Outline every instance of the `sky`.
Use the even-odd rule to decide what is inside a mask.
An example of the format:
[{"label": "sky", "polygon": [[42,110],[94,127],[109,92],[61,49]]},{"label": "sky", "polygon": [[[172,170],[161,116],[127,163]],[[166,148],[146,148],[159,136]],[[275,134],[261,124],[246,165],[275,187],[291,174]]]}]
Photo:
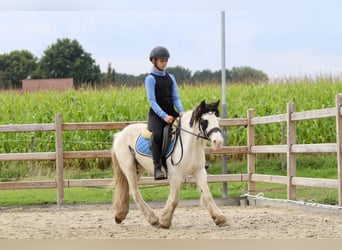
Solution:
[{"label": "sky", "polygon": [[[342,12],[342,1],[336,0],[315,1],[301,0],[274,1],[270,0],[175,0],[171,1],[137,0],[114,1],[110,0],[60,0],[56,1],[36,0],[0,0],[0,54],[8,53],[15,50],[28,50],[38,58],[42,57],[45,50],[59,39],[67,38],[77,40],[86,52],[90,53],[96,64],[100,65],[102,72],[106,72],[109,62],[116,72],[136,75],[148,73],[153,68],[147,57],[154,46],[166,46],[170,52],[169,67],[181,66],[193,72],[208,69],[215,71],[222,68],[222,39],[223,33],[225,38],[225,64],[227,68],[246,66],[261,70],[271,78],[295,77],[331,75],[342,76],[342,28],[340,27]],[[225,28],[222,33],[222,14],[224,12]]]}]

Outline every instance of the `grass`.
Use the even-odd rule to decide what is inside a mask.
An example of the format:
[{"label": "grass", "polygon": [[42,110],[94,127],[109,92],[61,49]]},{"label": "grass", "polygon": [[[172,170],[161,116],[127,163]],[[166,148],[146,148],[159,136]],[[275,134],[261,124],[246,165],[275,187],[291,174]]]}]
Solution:
[{"label": "grass", "polygon": [[[1,206],[22,206],[33,205],[56,204],[57,202],[56,198],[57,194],[57,189],[31,189],[29,190],[1,190],[0,193],[1,200],[0,203]],[[65,191],[65,197],[64,195],[65,204],[76,204],[99,203],[106,203],[111,201],[112,194],[111,190],[96,188],[66,188]]]},{"label": "grass", "polygon": [[[56,189],[34,189],[30,190],[0,190],[0,206],[15,206],[51,204],[56,204],[56,199],[57,193]],[[297,158],[297,176],[317,178],[326,178],[337,179],[336,157],[332,155],[330,156],[310,156],[304,155]],[[111,203],[113,194],[111,188],[65,188],[65,204]],[[305,187],[297,186],[297,200],[312,201],[325,204],[337,204],[337,190],[331,189]],[[286,175],[286,170],[282,168],[281,157],[273,157],[268,159],[262,158],[257,161],[257,173],[263,174],[280,175]],[[169,185],[144,185],[139,188],[143,196],[146,201],[164,201],[168,198],[169,189]],[[287,191],[285,185],[266,183],[256,183],[256,193],[265,195],[265,197],[274,198],[286,199]],[[98,169],[89,169],[86,171],[78,171],[75,169],[66,169],[65,173],[68,178],[112,178],[112,171],[107,169],[99,171]],[[180,199],[197,199],[201,196],[195,184],[189,183],[184,183],[181,188]],[[232,182],[228,184],[228,193],[229,197],[237,197],[248,192],[247,186],[247,182]],[[241,173],[246,173],[246,160],[229,162],[228,167],[228,172],[232,174]],[[217,198],[222,197],[222,183],[209,183],[209,187],[214,197]],[[221,173],[221,163],[214,163],[208,170],[208,174],[216,174]]]},{"label": "grass", "polygon": [[[33,205],[56,204],[57,202],[56,198],[57,194],[56,189],[34,189],[30,190],[0,190],[0,206],[22,206]],[[64,198],[65,204],[80,204],[103,203],[111,203],[113,193],[110,188],[86,188],[65,188]],[[168,198],[169,189],[169,185],[147,186],[146,185],[139,187],[142,195],[146,201],[164,201]],[[193,184],[183,184],[180,194],[181,200],[192,199],[200,199],[200,193]],[[222,191],[222,184],[210,183],[209,186],[215,198],[221,197]]]}]

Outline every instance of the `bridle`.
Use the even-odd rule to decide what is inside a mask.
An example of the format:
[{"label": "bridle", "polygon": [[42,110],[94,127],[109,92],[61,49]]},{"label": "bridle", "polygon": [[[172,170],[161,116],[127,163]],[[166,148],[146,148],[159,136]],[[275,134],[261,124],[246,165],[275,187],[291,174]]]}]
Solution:
[{"label": "bridle", "polygon": [[209,141],[210,139],[211,134],[215,132],[220,132],[221,134],[221,129],[219,127],[215,127],[211,129],[208,131],[206,131],[201,124],[202,118],[201,118],[198,124],[199,124],[199,131],[201,131],[197,134],[183,128],[180,125],[176,127],[176,132],[174,133],[177,133],[177,131],[182,131],[192,135],[198,138],[204,139]]},{"label": "bridle", "polygon": [[189,134],[195,136],[198,140],[199,138],[210,141],[210,137],[212,133],[218,132],[222,133],[220,128],[218,127],[214,127],[208,131],[206,129],[208,123],[203,121],[207,121],[205,120],[201,117],[198,122],[199,129],[199,133],[197,134],[185,129],[181,127],[181,118],[183,117],[180,117],[178,126],[174,126],[176,130],[175,131],[175,146],[177,142],[177,140],[179,140],[181,148],[181,156],[179,160],[175,163],[173,160],[172,155],[171,156],[171,163],[174,165],[178,165],[181,161],[183,157],[183,144],[181,135],[180,131],[182,131]]},{"label": "bridle", "polygon": [[211,134],[217,132],[218,132],[222,133],[220,128],[218,127],[214,127],[208,131],[204,128],[203,129],[202,121],[205,121],[201,118],[200,117],[199,126],[200,133],[204,134],[203,135],[199,134],[196,136],[198,137],[209,141],[210,139]]}]

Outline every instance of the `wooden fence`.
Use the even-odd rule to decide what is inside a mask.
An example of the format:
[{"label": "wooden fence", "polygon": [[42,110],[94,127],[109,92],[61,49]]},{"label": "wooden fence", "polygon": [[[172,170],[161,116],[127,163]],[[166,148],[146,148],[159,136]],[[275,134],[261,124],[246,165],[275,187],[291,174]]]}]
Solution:
[{"label": "wooden fence", "polygon": [[[254,117],[254,110],[251,109],[247,111],[247,118],[229,119],[220,119],[220,126],[224,127],[243,126],[247,128],[247,146],[226,146],[216,150],[206,148],[206,154],[247,154],[247,174],[230,174],[208,175],[208,182],[248,182],[248,189],[250,194],[253,194],[256,182],[262,182],[284,184],[287,186],[287,198],[290,200],[296,200],[296,186],[305,186],[338,189],[338,205],[342,207],[342,115],[342,94],[336,95],[336,107],[316,110],[296,112],[294,103],[287,103],[287,114],[282,114],[260,117]],[[20,153],[6,154],[0,154],[0,161],[35,160],[56,160],[56,181],[0,182],[0,190],[9,189],[22,189],[57,188],[57,204],[61,205],[64,204],[64,187],[107,186],[112,182],[112,179],[77,179],[65,180],[63,170],[63,159],[98,158],[110,158],[110,150],[84,151],[63,151],[63,131],[69,131],[92,130],[116,130],[121,129],[128,125],[136,122],[108,122],[86,123],[62,123],[62,114],[57,114],[55,118],[55,123],[43,124],[0,125],[0,133],[21,132],[39,132],[55,131],[56,143],[55,152]],[[338,179],[331,179],[309,178],[296,176],[296,153],[337,153],[337,159]],[[310,144],[296,144],[296,122],[298,121],[324,118],[336,118],[336,143]],[[265,124],[271,124],[274,123],[287,123],[287,142],[280,145],[255,145],[255,126]],[[286,154],[287,176],[256,174],[256,155],[261,153],[265,154],[277,153]],[[138,184],[156,184],[152,177],[143,177]],[[184,180],[186,182],[193,182],[191,175]],[[169,183],[166,179],[157,183]]]}]

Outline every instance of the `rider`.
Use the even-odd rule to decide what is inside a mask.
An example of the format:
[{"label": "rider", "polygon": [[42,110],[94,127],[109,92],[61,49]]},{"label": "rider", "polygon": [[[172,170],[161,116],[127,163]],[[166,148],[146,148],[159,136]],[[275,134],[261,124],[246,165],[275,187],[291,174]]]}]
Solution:
[{"label": "rider", "polygon": [[177,117],[182,115],[184,111],[179,94],[176,80],[174,76],[165,72],[170,55],[168,50],[165,47],[157,46],[150,51],[150,56],[149,58],[153,65],[153,68],[151,72],[145,79],[145,86],[150,108],[148,116],[148,127],[151,132],[152,130],[152,143],[151,148],[154,167],[154,180],[160,180],[168,178],[161,169],[162,165],[162,155],[161,155],[163,135],[163,129],[166,124],[171,124]]}]

